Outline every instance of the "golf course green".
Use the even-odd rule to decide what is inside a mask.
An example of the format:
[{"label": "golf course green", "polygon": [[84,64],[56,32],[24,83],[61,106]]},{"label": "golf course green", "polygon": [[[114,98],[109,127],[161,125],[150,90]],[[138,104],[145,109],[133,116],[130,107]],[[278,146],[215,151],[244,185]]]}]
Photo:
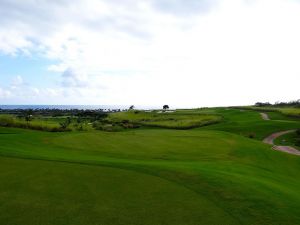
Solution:
[{"label": "golf course green", "polygon": [[80,131],[75,130],[68,132],[48,132],[10,127],[0,127],[0,224],[7,225],[161,225],[210,225],[253,224],[292,225],[300,224],[300,157],[286,153],[272,150],[271,146],[263,143],[262,139],[275,132],[300,128],[300,119],[275,112],[267,112],[271,120],[263,120],[258,111],[229,108],[210,108],[212,109],[182,110],[157,118],[152,111],[151,117],[144,112],[135,116],[131,113],[121,112],[111,115],[108,120],[126,120],[139,123],[140,127],[135,129],[125,129],[118,132],[109,132],[92,129]]}]

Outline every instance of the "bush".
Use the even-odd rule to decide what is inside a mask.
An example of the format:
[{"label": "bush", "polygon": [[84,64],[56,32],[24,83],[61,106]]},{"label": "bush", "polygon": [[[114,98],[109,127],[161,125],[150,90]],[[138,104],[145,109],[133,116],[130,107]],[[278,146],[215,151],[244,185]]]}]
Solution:
[{"label": "bush", "polygon": [[14,117],[6,115],[4,115],[0,117],[0,126],[2,126],[9,127],[14,125],[15,124],[15,120]]},{"label": "bush", "polygon": [[140,128],[140,125],[132,123],[122,123],[121,125],[123,128],[130,129]]},{"label": "bush", "polygon": [[300,138],[296,138],[296,140],[295,145],[300,147]]},{"label": "bush", "polygon": [[252,139],[256,137],[256,134],[254,133],[250,133],[249,132],[248,137]]},{"label": "bush", "polygon": [[75,123],[74,126],[75,129],[79,131],[83,131],[84,130],[83,125],[82,123]]},{"label": "bush", "polygon": [[121,131],[124,129],[122,126],[115,124],[104,124],[98,121],[95,121],[93,124],[94,129],[99,130],[110,132],[114,132]]},{"label": "bush", "polygon": [[299,136],[300,136],[300,128],[296,130],[296,134]]},{"label": "bush", "polygon": [[67,129],[68,127],[71,123],[71,118],[69,117],[67,117],[65,121],[59,123],[61,128],[63,129]]}]

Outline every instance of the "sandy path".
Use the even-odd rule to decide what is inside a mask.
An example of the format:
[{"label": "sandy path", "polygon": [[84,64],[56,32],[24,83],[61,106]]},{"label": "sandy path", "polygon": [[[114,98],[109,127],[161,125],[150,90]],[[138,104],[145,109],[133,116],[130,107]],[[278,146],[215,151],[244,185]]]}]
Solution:
[{"label": "sandy path", "polygon": [[267,115],[269,114],[264,113],[260,113],[261,116],[263,120],[270,120],[269,116]]},{"label": "sandy path", "polygon": [[273,146],[273,148],[274,150],[286,152],[291,154],[298,155],[300,156],[300,151],[292,147],[288,146]]},{"label": "sandy path", "polygon": [[272,134],[264,139],[263,142],[267,144],[273,145],[273,149],[279,151],[280,151],[300,156],[300,151],[295,148],[294,148],[290,146],[280,146],[274,145],[274,140],[280,136],[281,136],[288,133],[295,132],[295,130],[290,130],[286,131],[283,131],[275,133]]}]

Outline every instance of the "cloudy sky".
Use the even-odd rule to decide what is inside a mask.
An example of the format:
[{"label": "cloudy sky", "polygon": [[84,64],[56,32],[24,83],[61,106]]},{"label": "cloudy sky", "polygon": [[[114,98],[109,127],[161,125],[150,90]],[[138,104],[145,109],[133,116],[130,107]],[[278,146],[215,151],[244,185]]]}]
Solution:
[{"label": "cloudy sky", "polygon": [[160,106],[164,103],[174,107],[192,107],[226,105],[241,105],[252,104],[258,101],[285,101],[299,99],[300,67],[300,0],[0,0],[0,104],[76,104]]}]

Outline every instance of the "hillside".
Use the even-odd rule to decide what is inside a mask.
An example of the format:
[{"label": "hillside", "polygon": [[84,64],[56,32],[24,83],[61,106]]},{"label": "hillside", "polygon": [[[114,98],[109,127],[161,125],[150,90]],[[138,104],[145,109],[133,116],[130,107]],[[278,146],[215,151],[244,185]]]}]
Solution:
[{"label": "hillside", "polygon": [[[277,112],[269,113],[270,120],[263,120],[258,112],[249,110],[215,108],[211,109],[180,111],[176,112],[180,118],[186,120],[189,114],[195,119],[199,115],[208,115],[212,118],[220,118],[218,123],[186,130],[168,129],[142,123],[140,128],[123,130],[119,132],[109,132],[93,130],[54,133],[15,128],[0,127],[0,187],[1,205],[0,224],[48,225],[87,224],[196,224],[300,224],[300,182],[299,178],[300,164],[300,157],[272,150],[270,145],[262,143],[262,139],[272,133],[277,131],[300,128],[300,119],[290,118]],[[132,115],[124,114],[113,114],[111,119],[132,120]],[[168,121],[175,122],[167,115]],[[142,122],[152,122],[148,119]]]}]

